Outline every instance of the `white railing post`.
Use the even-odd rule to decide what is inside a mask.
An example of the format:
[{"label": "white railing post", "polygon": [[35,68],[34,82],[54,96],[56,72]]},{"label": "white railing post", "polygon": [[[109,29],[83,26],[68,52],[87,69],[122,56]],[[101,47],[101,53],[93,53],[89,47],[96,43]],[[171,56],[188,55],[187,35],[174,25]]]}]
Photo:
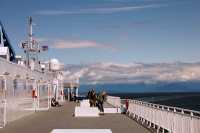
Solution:
[{"label": "white railing post", "polygon": [[181,115],[182,113],[181,120],[181,132],[185,131],[183,130],[184,126],[183,124],[184,118],[184,111],[185,110],[181,109]]},{"label": "white railing post", "polygon": [[37,92],[38,90],[37,94],[38,92],[37,103],[37,111],[40,107],[40,83],[38,81],[37,86]]},{"label": "white railing post", "polygon": [[156,119],[156,114],[155,116],[156,112],[156,109],[155,111],[156,106],[154,105],[152,106],[154,107],[153,114],[153,126],[154,130],[156,127],[155,123]]},{"label": "white railing post", "polygon": [[7,102],[6,98],[7,84],[7,80],[4,76],[4,91],[5,89],[4,96],[4,101],[3,99],[4,103],[4,114],[3,118],[4,116],[3,120],[4,119],[3,121],[4,125],[3,123],[4,128],[7,122],[7,116],[6,118],[7,114]]},{"label": "white railing post", "polygon": [[152,122],[148,121],[148,128],[152,127],[151,126],[151,123]]},{"label": "white railing post", "polygon": [[193,112],[190,112],[191,119],[190,122],[190,133],[194,133],[194,129],[193,120]]},{"label": "white railing post", "polygon": [[162,129],[162,133],[165,133],[165,129],[163,127]]},{"label": "white railing post", "polygon": [[176,108],[174,106],[173,113],[174,111],[173,116],[174,114],[173,119],[172,132],[174,132],[175,128],[175,126],[177,123],[175,116],[176,112]]},{"label": "white railing post", "polygon": [[160,126],[158,126],[157,129],[157,133],[159,133],[160,129]]},{"label": "white railing post", "polygon": [[51,83],[47,82],[48,92],[48,110],[51,106],[50,101],[50,84]]}]

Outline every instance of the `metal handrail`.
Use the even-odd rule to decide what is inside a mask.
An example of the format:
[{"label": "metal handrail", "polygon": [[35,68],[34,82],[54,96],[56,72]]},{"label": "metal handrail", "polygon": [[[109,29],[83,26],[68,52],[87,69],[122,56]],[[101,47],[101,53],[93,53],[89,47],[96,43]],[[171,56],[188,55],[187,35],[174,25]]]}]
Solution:
[{"label": "metal handrail", "polygon": [[[158,132],[162,131],[163,133],[167,131],[171,133],[199,133],[200,131],[200,112],[198,111],[169,106],[151,103],[137,100],[129,99],[121,99],[121,105],[123,105],[122,101],[127,100],[129,101],[129,106],[127,112],[130,117],[133,118],[140,123],[149,128],[153,128],[154,129]],[[115,103],[115,100],[111,102]],[[114,100],[114,99],[115,98],[111,99]],[[119,100],[118,98],[117,101]]]},{"label": "metal handrail", "polygon": [[[138,104],[154,108],[155,109],[160,109],[162,110],[174,112],[180,114],[180,113],[183,114],[187,115],[189,114],[193,117],[196,117],[200,119],[200,111],[193,110],[181,108],[180,107],[170,106],[165,105],[157,104],[152,103],[138,100],[130,99],[121,99],[121,101],[125,100],[129,100],[129,102],[136,102],[134,103]],[[189,113],[185,113],[185,112],[189,112]],[[177,112],[178,111],[180,112]],[[199,115],[196,115],[197,114]]]}]

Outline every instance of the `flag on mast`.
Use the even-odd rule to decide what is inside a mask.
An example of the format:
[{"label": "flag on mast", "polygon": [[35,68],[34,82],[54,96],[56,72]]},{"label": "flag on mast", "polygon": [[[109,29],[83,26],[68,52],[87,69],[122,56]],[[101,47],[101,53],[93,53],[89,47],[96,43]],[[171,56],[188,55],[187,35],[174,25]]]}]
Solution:
[{"label": "flag on mast", "polygon": [[48,46],[47,45],[43,45],[42,47],[42,51],[47,51],[48,50]]}]

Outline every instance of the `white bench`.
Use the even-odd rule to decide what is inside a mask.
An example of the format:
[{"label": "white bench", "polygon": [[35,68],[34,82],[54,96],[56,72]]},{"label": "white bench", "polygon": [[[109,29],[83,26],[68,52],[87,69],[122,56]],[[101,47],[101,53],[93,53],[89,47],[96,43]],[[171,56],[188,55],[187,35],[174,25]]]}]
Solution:
[{"label": "white bench", "polygon": [[111,133],[113,132],[109,129],[54,129],[50,132],[53,133]]},{"label": "white bench", "polygon": [[75,117],[99,117],[99,111],[97,107],[75,107]]},{"label": "white bench", "polygon": [[84,100],[80,102],[80,107],[90,107],[89,100]]}]

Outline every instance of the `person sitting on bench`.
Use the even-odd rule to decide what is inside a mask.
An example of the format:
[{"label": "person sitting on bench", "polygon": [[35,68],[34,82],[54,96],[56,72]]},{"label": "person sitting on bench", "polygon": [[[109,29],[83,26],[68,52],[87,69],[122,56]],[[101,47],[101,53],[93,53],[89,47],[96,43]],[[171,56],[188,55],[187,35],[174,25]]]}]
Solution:
[{"label": "person sitting on bench", "polygon": [[51,106],[53,107],[60,106],[59,102],[55,100],[57,99],[53,98],[51,100]]}]

